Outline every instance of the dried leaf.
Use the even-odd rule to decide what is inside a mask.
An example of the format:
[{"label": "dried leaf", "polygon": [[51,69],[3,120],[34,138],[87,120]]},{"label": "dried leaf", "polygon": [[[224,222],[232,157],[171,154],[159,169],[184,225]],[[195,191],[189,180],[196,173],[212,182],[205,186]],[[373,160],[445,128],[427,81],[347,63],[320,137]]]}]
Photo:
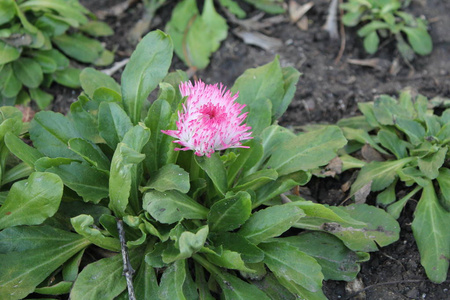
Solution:
[{"label": "dried leaf", "polygon": [[19,109],[22,113],[23,114],[22,119],[23,122],[30,122],[33,118],[35,114],[35,112],[31,107],[22,105],[16,105],[15,107]]},{"label": "dried leaf", "polygon": [[370,146],[370,145],[367,144],[362,147],[361,152],[362,157],[368,162],[376,161],[380,162],[385,161],[385,160],[379,152]]},{"label": "dried leaf", "polygon": [[327,166],[325,168],[325,172],[322,173],[322,175],[334,177],[337,174],[341,174],[342,170],[342,161],[339,157],[335,157],[335,158],[331,160]]},{"label": "dried leaf", "polygon": [[305,16],[299,20],[296,24],[298,28],[304,31],[307,31],[309,27],[309,21],[307,17],[308,16]]},{"label": "dried leaf", "polygon": [[381,71],[386,72],[389,68],[391,64],[388,60],[376,58],[366,59],[352,59],[348,58],[347,61],[348,63],[356,65],[371,67]]},{"label": "dried leaf", "polygon": [[303,5],[299,5],[295,0],[290,0],[289,5],[289,16],[292,23],[296,23],[298,21],[314,6],[314,2],[312,1],[307,3]]},{"label": "dried leaf", "polygon": [[355,203],[365,203],[368,195],[370,194],[371,189],[372,181],[371,181],[365,185],[359,190],[355,193]]},{"label": "dried leaf", "polygon": [[354,280],[346,283],[345,289],[348,296],[356,300],[362,300],[366,299],[366,294],[364,291],[364,283],[358,277]]},{"label": "dried leaf", "polygon": [[275,50],[279,48],[283,45],[282,41],[279,39],[270,37],[258,32],[235,30],[233,32],[239,37],[247,44],[256,46],[268,51],[271,50]]}]

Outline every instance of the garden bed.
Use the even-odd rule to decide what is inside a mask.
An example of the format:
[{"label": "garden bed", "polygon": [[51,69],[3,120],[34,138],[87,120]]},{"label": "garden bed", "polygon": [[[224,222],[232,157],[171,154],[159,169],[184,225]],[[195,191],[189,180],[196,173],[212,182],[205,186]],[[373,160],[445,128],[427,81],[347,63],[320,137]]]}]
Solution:
[{"label": "garden bed", "polygon": [[[415,16],[424,15],[430,23],[430,30],[434,48],[430,56],[416,58],[408,67],[396,51],[392,42],[388,43],[372,56],[364,52],[361,39],[357,37],[355,30],[345,29],[346,41],[345,50],[339,62],[335,61],[340,48],[340,42],[329,38],[328,33],[322,29],[327,13],[329,1],[317,0],[306,15],[308,20],[308,30],[301,30],[285,16],[285,20],[264,29],[263,34],[281,39],[282,45],[279,49],[265,50],[246,44],[231,32],[239,26],[231,22],[228,36],[211,58],[211,64],[204,70],[197,71],[195,75],[208,83],[221,82],[230,87],[237,77],[249,68],[260,66],[272,60],[277,53],[280,57],[281,66],[293,66],[302,73],[293,102],[280,121],[282,125],[298,130],[300,126],[319,123],[334,123],[340,119],[358,114],[357,103],[371,101],[377,94],[397,95],[400,90],[409,86],[429,98],[437,96],[450,97],[450,19],[447,14],[450,9],[450,2],[435,0],[413,0],[409,9]],[[358,278],[362,285],[346,291],[350,287],[346,282],[329,281],[324,283],[324,291],[329,299],[359,299],[393,299],[445,299],[449,297],[450,280],[436,286],[428,280],[420,263],[420,257],[412,234],[411,225],[416,201],[410,201],[399,220],[402,229],[399,241],[371,254],[371,260],[363,264]],[[104,18],[115,31],[115,35],[103,39],[108,48],[116,51],[115,62],[128,58],[135,47],[125,38],[135,22],[141,18],[144,10],[141,3],[136,3],[120,14]],[[318,202],[338,206],[347,196],[340,187],[353,175],[348,171],[337,178],[313,179],[303,192]],[[53,104],[53,111],[67,112],[71,102],[75,101],[78,93],[68,89],[58,88],[58,94]],[[97,15],[121,1],[80,1]],[[158,10],[155,20],[156,28],[163,29],[175,4],[170,3]],[[373,67],[350,64],[349,59],[371,59],[375,59]],[[175,58],[171,70],[187,68],[178,58]],[[247,6],[248,18],[259,13]],[[120,71],[113,76],[120,79]],[[308,2],[298,0],[299,5]],[[363,293],[354,294],[362,289]]]}]

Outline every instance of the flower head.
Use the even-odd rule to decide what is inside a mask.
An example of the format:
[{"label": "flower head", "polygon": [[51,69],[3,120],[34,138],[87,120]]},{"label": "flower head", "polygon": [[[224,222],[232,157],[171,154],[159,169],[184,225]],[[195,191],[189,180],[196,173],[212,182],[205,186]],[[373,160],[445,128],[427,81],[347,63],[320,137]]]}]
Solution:
[{"label": "flower head", "polygon": [[251,132],[247,132],[252,128],[244,124],[242,124],[248,113],[241,114],[242,110],[245,106],[234,101],[238,98],[238,93],[233,95],[221,84],[207,85],[200,80],[193,85],[190,81],[182,83],[178,86],[183,97],[187,96],[186,102],[183,105],[183,111],[178,112],[177,130],[162,130],[162,132],[178,139],[173,142],[180,144],[184,148],[175,148],[175,150],[194,150],[196,155],[210,157],[214,151],[229,148],[249,148],[241,145],[241,140],[251,139]]}]

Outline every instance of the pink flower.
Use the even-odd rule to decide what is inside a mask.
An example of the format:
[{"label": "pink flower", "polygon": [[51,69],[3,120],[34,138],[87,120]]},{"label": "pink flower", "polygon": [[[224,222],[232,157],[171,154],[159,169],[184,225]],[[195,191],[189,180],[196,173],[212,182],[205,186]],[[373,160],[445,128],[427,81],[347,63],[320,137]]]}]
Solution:
[{"label": "pink flower", "polygon": [[178,112],[177,130],[162,130],[162,132],[178,139],[174,141],[185,148],[175,148],[175,150],[194,150],[196,155],[210,157],[214,151],[230,148],[249,148],[241,145],[241,141],[251,139],[251,132],[247,132],[252,128],[245,124],[241,125],[246,117],[247,113],[240,114],[245,106],[234,101],[238,98],[238,92],[234,95],[221,84],[207,85],[200,80],[193,85],[190,81],[181,83],[179,87],[182,97],[187,96],[186,102],[183,105],[183,112]]}]

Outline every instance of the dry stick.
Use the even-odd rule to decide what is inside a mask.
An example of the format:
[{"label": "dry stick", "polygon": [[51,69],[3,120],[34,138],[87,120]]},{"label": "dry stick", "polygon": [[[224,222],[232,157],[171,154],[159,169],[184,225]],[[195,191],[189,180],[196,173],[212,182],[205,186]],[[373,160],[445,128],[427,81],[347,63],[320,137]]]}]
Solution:
[{"label": "dry stick", "polygon": [[125,239],[125,233],[123,225],[123,221],[119,219],[117,219],[117,225],[119,236],[121,246],[121,250],[123,262],[123,274],[126,278],[127,286],[128,288],[129,300],[136,300],[132,278],[135,271],[132,267],[129,259],[128,250]]},{"label": "dry stick", "polygon": [[[340,13],[340,30],[341,42],[340,49],[338,55],[335,60],[334,63],[337,64],[339,63],[341,59],[345,49],[346,43],[346,38],[344,25],[342,21],[343,15],[343,11],[340,7],[339,11]],[[339,3],[342,4],[343,0],[339,0]]]}]

